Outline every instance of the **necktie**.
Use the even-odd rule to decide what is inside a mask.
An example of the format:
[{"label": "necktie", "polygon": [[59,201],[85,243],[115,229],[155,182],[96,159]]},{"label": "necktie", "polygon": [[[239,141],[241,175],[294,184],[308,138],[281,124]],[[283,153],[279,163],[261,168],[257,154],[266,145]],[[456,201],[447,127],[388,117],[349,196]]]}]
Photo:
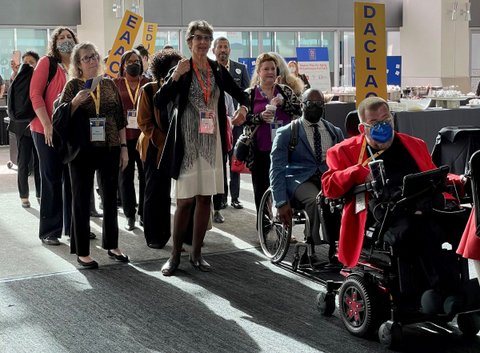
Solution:
[{"label": "necktie", "polygon": [[321,138],[318,124],[312,124],[314,141],[315,157],[316,157],[317,163],[321,164],[322,160],[322,151]]}]

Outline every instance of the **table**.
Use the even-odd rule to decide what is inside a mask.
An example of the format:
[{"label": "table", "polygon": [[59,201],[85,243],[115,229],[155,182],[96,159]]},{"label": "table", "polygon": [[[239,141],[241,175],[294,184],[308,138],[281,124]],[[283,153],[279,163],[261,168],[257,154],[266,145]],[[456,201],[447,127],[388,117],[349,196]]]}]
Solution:
[{"label": "table", "polygon": [[[422,139],[426,142],[430,151],[432,151],[437,135],[441,128],[448,126],[459,126],[463,125],[480,127],[480,108],[472,108],[465,105],[458,109],[428,109],[424,111],[408,112],[395,112],[395,122],[396,130]],[[354,103],[327,103],[325,110],[325,119],[341,129],[347,138],[345,128],[345,118],[348,113],[356,108]]]},{"label": "table", "polygon": [[462,107],[458,109],[428,109],[424,111],[414,112],[397,112],[395,119],[396,127],[398,131],[423,139],[426,143],[430,151],[432,151],[437,135],[441,128],[448,126],[476,126],[480,127],[480,109],[467,107]]}]

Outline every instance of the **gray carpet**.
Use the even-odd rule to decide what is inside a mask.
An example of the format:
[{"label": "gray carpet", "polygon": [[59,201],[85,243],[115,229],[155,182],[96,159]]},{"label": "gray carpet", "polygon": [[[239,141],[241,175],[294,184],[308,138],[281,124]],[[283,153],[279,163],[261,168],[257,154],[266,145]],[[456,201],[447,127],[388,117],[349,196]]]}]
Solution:
[{"label": "gray carpet", "polygon": [[[0,282],[0,352],[169,352],[239,352],[386,352],[377,341],[355,338],[347,332],[338,316],[323,318],[315,309],[315,297],[322,286],[270,264],[257,252],[242,251],[233,253],[211,255],[206,258],[215,269],[209,274],[194,271],[185,256],[176,277],[167,278],[160,274],[161,262],[155,261],[137,264],[104,266],[95,271],[73,271],[44,276]],[[464,341],[457,332],[450,334],[421,332],[417,329],[407,333],[406,352],[480,352],[480,340]]]}]

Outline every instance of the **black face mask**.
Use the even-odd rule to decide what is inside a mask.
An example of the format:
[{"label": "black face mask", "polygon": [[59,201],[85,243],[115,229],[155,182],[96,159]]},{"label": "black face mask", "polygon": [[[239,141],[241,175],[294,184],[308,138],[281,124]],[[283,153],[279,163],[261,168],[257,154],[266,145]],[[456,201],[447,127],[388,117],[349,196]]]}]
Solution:
[{"label": "black face mask", "polygon": [[313,123],[317,123],[323,115],[324,109],[323,107],[316,105],[311,105],[309,106],[305,106],[303,111],[304,113],[304,117],[308,122]]},{"label": "black face mask", "polygon": [[129,75],[134,76],[134,77],[139,75],[140,73],[141,68],[139,64],[133,64],[126,66],[126,71]]}]

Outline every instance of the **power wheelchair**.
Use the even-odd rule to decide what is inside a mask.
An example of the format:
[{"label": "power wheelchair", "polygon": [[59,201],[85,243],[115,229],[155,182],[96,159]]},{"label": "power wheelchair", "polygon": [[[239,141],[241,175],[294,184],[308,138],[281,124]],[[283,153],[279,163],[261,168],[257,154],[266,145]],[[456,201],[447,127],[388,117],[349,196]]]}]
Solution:
[{"label": "power wheelchair", "polygon": [[[325,277],[326,291],[317,295],[317,308],[324,316],[331,316],[336,308],[335,301],[337,293],[339,314],[347,330],[355,336],[365,337],[377,332],[380,342],[388,348],[395,348],[402,343],[402,325],[429,322],[444,326],[456,318],[459,329],[466,336],[475,336],[480,330],[480,289],[477,280],[469,280],[468,261],[455,253],[470,211],[452,203],[447,207],[433,207],[435,201],[446,189],[447,166],[433,171],[406,176],[401,190],[392,191],[381,168],[376,167],[372,175],[372,180],[353,189],[351,194],[367,193],[379,214],[366,225],[362,253],[356,267],[340,269],[344,280],[338,280],[333,272],[331,279]],[[429,265],[421,253],[411,256],[407,249],[398,248],[389,237],[389,229],[396,212],[406,212],[413,217],[423,217],[423,213],[433,212],[432,219],[442,223],[446,234],[435,241],[434,254],[436,261]],[[273,214],[271,192],[267,191],[262,200],[258,228],[262,249],[274,264],[282,261],[288,251],[291,229],[285,229]],[[301,211],[295,210],[293,224],[303,224],[308,227],[308,217]],[[320,202],[328,203],[332,212],[341,209],[344,199],[330,201],[319,197]],[[296,247],[292,267],[295,271],[299,253]],[[430,233],[430,229],[423,224],[423,233]]]}]

